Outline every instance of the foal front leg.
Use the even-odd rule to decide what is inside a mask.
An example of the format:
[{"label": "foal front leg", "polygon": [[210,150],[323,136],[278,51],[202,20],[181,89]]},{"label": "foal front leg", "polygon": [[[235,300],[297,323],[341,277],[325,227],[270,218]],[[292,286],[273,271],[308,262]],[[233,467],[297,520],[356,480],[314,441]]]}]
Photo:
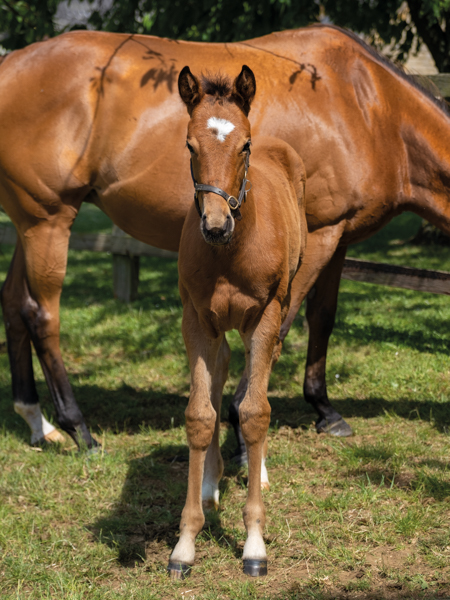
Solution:
[{"label": "foal front leg", "polygon": [[271,367],[273,350],[278,338],[281,322],[281,307],[277,301],[272,301],[265,311],[259,323],[254,331],[242,334],[248,357],[247,368],[249,379],[248,390],[239,408],[240,424],[247,449],[249,470],[248,485],[248,497],[243,512],[244,523],[247,531],[247,539],[245,543],[243,553],[244,573],[253,576],[267,575],[267,556],[263,536],[265,521],[265,510],[261,493],[261,478],[262,462],[267,449],[266,438],[270,421],[271,410],[267,397],[267,390]]},{"label": "foal front leg", "polygon": [[190,300],[184,306],[182,329],[191,371],[191,385],[189,402],[185,412],[187,437],[189,449],[189,470],[187,496],[180,523],[180,538],[169,559],[168,570],[172,579],[182,579],[189,574],[195,558],[195,540],[205,521],[202,505],[202,483],[206,453],[211,443],[215,429],[217,414],[211,403],[211,393],[218,352],[222,342],[222,336],[216,339],[209,338],[205,335],[199,322],[198,316]]}]

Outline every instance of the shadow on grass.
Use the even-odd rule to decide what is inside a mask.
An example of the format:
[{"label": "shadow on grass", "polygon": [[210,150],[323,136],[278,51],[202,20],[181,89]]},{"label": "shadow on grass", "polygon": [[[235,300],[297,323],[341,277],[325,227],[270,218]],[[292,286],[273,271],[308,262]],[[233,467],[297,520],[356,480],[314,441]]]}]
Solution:
[{"label": "shadow on grass", "polygon": [[[117,550],[119,563],[124,567],[132,567],[146,559],[146,548],[161,541],[167,545],[167,560],[178,539],[179,523],[186,496],[188,475],[188,448],[184,445],[163,444],[154,449],[149,455],[130,460],[126,479],[120,497],[109,514],[103,516],[89,527],[96,541],[102,542]],[[219,546],[231,548],[238,558],[242,552],[234,538],[225,533],[221,525],[220,512],[206,513],[205,528],[208,536],[214,538]],[[238,475],[239,468],[232,464],[227,464],[220,485],[221,494],[226,493],[230,480]],[[230,444],[230,431],[222,449],[225,454]]]},{"label": "shadow on grass", "polygon": [[[88,425],[94,435],[100,436],[103,430],[133,434],[148,426],[158,430],[164,431],[184,424],[184,412],[188,402],[188,397],[162,391],[136,389],[123,383],[118,389],[108,390],[95,385],[73,385],[75,396]],[[447,402],[427,400],[413,402],[409,399],[401,399],[389,401],[382,398],[353,399],[355,398],[335,399],[331,398],[332,404],[345,419],[360,417],[365,418],[373,418],[385,415],[394,415],[411,421],[419,419],[434,423],[439,430],[446,431],[450,428],[450,413]],[[300,397],[274,397],[269,394],[269,398],[272,409],[271,425],[308,428],[312,425],[317,417],[311,406]],[[11,390],[8,384],[0,384],[0,409],[4,427],[29,442],[29,430],[23,419],[14,413]],[[42,382],[38,382],[37,388],[43,410],[51,420],[55,414],[46,385]],[[228,417],[228,409],[233,396],[227,393],[222,400],[221,420],[226,421]]]}]

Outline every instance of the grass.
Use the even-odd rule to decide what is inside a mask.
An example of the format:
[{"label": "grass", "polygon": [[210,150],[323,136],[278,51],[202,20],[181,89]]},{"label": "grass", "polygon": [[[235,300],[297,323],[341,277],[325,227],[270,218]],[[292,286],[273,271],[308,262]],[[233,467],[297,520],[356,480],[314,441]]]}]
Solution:
[{"label": "grass", "polygon": [[[241,558],[245,535],[241,513],[246,498],[245,473],[227,461],[221,488],[221,512],[210,515],[197,543],[197,561],[190,580],[174,584],[166,578],[165,567],[176,538],[187,482],[184,412],[188,397],[189,375],[180,331],[181,305],[178,297],[176,264],[171,260],[142,258],[139,298],[128,307],[112,299],[111,256],[71,251],[62,301],[62,350],[75,394],[91,428],[106,452],[92,458],[77,453],[70,440],[61,446],[44,450],[30,447],[28,427],[12,410],[9,369],[3,330],[0,334],[0,407],[2,419],[0,438],[0,588],[2,600],[165,598],[291,600],[345,598],[450,598],[450,490],[449,331],[450,307],[446,297],[343,281],[335,330],[331,339],[327,376],[331,401],[355,429],[355,437],[343,441],[315,434],[313,413],[301,396],[306,345],[302,310],[294,323],[281,358],[271,378],[269,394],[272,407],[268,467],[272,490],[263,494],[267,511],[266,540],[269,558],[269,577],[254,581],[241,574]],[[419,248],[400,243],[413,235],[419,224],[416,216],[402,215],[373,238],[352,248],[348,255],[366,259],[450,271],[450,254],[446,247]],[[228,460],[234,448],[233,434],[226,421],[227,407],[243,366],[243,351],[235,334],[229,336],[234,356],[225,392],[221,433],[223,456]],[[76,224],[79,231],[108,231],[110,223],[101,213],[87,205]],[[54,413],[38,362],[34,365],[42,406],[50,421]],[[3,246],[0,253],[0,278],[4,279],[13,249]]]}]

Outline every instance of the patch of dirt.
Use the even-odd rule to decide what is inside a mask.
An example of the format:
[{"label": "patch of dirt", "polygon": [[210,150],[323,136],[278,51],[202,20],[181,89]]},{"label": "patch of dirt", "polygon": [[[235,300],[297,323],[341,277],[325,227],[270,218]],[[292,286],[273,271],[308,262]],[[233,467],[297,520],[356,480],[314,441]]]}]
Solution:
[{"label": "patch of dirt", "polygon": [[400,568],[404,566],[407,560],[413,552],[414,548],[409,549],[395,550],[386,546],[382,546],[369,551],[366,555],[366,562],[371,566],[383,570],[393,568]]}]

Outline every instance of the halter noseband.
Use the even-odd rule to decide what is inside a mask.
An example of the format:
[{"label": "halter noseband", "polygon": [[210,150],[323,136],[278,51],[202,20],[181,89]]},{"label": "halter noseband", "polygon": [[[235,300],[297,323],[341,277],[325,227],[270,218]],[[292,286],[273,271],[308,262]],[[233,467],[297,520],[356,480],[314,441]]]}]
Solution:
[{"label": "halter noseband", "polygon": [[[191,175],[194,185],[195,190],[194,195],[195,205],[200,217],[202,217],[198,197],[198,192],[209,192],[217,194],[224,198],[232,212],[232,216],[237,220],[242,220],[240,209],[242,202],[246,200],[246,196],[251,187],[251,182],[246,178],[249,166],[250,147],[246,152],[245,165],[245,174],[240,188],[239,195],[237,199],[235,197],[228,194],[223,190],[214,186],[198,183],[196,181],[193,173],[192,160],[191,157],[190,165]],[[250,187],[247,191],[246,188],[247,183],[250,183]]]}]

